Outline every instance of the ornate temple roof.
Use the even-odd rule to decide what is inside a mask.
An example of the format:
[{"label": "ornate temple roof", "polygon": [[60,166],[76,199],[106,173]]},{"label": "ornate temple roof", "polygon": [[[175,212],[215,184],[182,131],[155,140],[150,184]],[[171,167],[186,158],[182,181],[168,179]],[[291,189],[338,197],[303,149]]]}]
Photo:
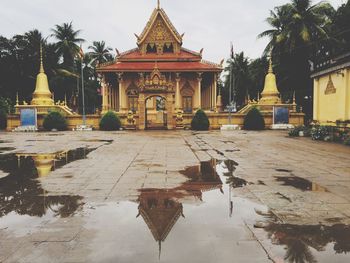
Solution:
[{"label": "ornate temple roof", "polygon": [[[117,55],[115,61],[102,64],[97,68],[97,71],[102,73],[111,72],[152,72],[156,63],[158,63],[158,67],[160,71],[171,72],[175,71],[180,72],[189,72],[193,71],[208,72],[222,72],[222,65],[203,60],[202,57],[202,51],[197,52],[186,49],[182,47],[182,37],[175,28],[166,14],[165,11],[158,6],[153,12],[146,26],[140,36],[137,36],[137,43],[138,47],[122,53],[117,52]],[[163,48],[171,48],[174,50],[166,52]],[[154,48],[154,52],[149,52],[148,48]]]},{"label": "ornate temple roof", "polygon": [[177,41],[178,43],[182,43],[182,37],[178,32],[163,9],[158,7],[154,9],[154,10],[142,33],[141,34],[138,38],[138,42],[137,43],[138,45],[142,43],[145,39],[154,25],[159,15],[161,17],[165,24],[173,35]]}]

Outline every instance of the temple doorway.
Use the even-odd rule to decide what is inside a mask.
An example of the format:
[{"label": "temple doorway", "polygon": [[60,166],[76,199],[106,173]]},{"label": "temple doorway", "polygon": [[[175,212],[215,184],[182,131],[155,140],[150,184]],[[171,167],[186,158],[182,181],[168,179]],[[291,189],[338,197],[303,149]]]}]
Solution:
[{"label": "temple doorway", "polygon": [[145,102],[145,128],[148,130],[160,130],[167,129],[167,116],[166,101],[165,97],[160,96],[158,95],[154,95],[156,96],[151,96],[146,99]]}]

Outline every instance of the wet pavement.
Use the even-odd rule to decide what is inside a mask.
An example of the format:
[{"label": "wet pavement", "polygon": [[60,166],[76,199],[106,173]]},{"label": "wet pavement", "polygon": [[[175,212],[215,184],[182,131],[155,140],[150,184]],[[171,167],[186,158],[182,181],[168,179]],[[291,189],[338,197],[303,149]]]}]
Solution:
[{"label": "wet pavement", "polygon": [[285,132],[248,132],[236,131],[231,133],[207,132],[202,133],[153,131],[149,132],[36,133],[30,134],[0,133],[0,262],[291,262],[350,262],[350,147],[327,143],[318,143],[302,138],[287,138]]}]

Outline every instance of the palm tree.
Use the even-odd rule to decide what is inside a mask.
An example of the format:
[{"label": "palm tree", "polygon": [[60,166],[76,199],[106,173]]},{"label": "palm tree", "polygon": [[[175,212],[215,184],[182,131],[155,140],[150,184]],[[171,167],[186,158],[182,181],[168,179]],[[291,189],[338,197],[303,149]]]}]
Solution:
[{"label": "palm tree", "polygon": [[74,64],[74,59],[79,52],[80,48],[79,46],[85,39],[79,38],[80,30],[75,31],[73,28],[72,22],[68,23],[65,23],[61,25],[55,25],[55,28],[52,29],[53,34],[51,36],[55,37],[58,41],[56,44],[58,53],[63,56],[63,63],[65,67],[72,68]]},{"label": "palm tree", "polygon": [[249,78],[249,72],[248,68],[249,64],[249,58],[244,55],[244,52],[234,54],[234,57],[228,61],[229,65],[224,70],[229,72],[225,84],[224,97],[228,98],[228,91],[230,84],[230,79],[231,70],[232,68],[233,80],[233,95],[234,99],[238,106],[242,106],[244,104],[248,89],[249,83],[250,83]]},{"label": "palm tree", "polygon": [[111,61],[113,58],[111,53],[109,52],[113,49],[109,47],[106,47],[105,41],[94,41],[92,46],[89,46],[89,49],[93,51],[89,52],[90,56],[91,56],[92,60],[98,64],[105,63],[103,62]]},{"label": "palm tree", "polygon": [[272,28],[261,33],[258,37],[269,37],[270,41],[267,47],[267,51],[279,45],[283,45],[285,51],[291,53],[297,53],[299,48],[307,46],[315,42],[328,37],[328,33],[324,30],[325,26],[331,22],[331,18],[335,12],[334,8],[329,3],[323,2],[313,5],[311,0],[292,0],[291,3],[281,6],[275,8],[275,12],[270,10],[270,16],[266,20]]},{"label": "palm tree", "polygon": [[291,94],[295,91],[296,93],[297,103],[302,105],[307,116],[312,116],[312,82],[310,78],[310,63],[314,58],[314,54],[318,51],[320,42],[329,38],[329,34],[326,30],[334,13],[334,9],[329,3],[323,2],[312,5],[312,0],[291,0],[290,3],[277,7],[271,12],[271,16],[267,18],[267,22],[272,28],[261,33],[258,37],[269,37],[270,41],[266,48],[265,52],[268,50],[273,50],[274,64],[277,64],[277,73],[282,72],[283,74],[278,77],[284,79],[284,85],[281,90],[287,90]]}]

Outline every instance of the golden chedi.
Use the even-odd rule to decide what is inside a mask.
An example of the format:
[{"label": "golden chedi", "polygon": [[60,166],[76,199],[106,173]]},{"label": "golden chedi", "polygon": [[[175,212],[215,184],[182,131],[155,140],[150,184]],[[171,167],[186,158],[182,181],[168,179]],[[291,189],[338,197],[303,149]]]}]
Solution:
[{"label": "golden chedi", "polygon": [[34,162],[38,175],[39,178],[48,176],[52,170],[52,169],[54,165],[55,154],[38,154],[34,156],[33,157]]},{"label": "golden chedi", "polygon": [[277,87],[275,74],[273,73],[272,62],[272,57],[270,56],[268,73],[265,78],[265,82],[264,89],[261,95],[261,100],[260,98],[259,104],[270,105],[275,104],[279,104],[281,103],[280,94]]},{"label": "golden chedi", "polygon": [[45,73],[43,64],[43,60],[42,47],[40,47],[40,68],[39,73],[37,76],[36,82],[36,86],[35,90],[33,94],[33,98],[31,102],[31,105],[40,105],[47,106],[54,105],[54,101],[53,101],[51,92],[50,92],[47,75]]}]

